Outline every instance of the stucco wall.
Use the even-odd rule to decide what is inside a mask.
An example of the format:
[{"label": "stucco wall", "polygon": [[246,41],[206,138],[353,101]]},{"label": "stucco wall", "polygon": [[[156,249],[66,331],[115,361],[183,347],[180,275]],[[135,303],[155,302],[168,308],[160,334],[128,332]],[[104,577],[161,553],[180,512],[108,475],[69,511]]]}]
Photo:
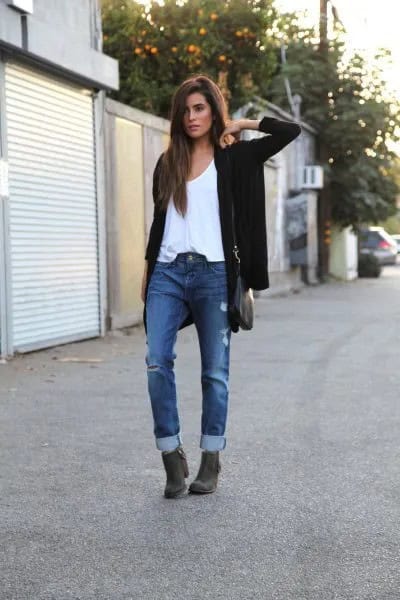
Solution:
[{"label": "stucco wall", "polygon": [[120,118],[116,118],[116,165],[117,187],[118,217],[118,249],[120,258],[119,265],[120,293],[120,311],[125,314],[140,310],[140,274],[143,268],[144,258],[145,231],[144,226],[144,210],[143,151],[142,128],[139,124],[132,123]]},{"label": "stucco wall", "polygon": [[269,262],[270,273],[288,270],[287,257],[287,251],[284,237],[282,234],[285,225],[284,202],[282,191],[282,180],[287,176],[287,172],[284,162],[278,158],[270,161],[265,165],[266,199],[266,215],[268,240]]},{"label": "stucco wall", "polygon": [[143,306],[140,295],[146,243],[153,216],[152,183],[152,174],[157,160],[168,142],[169,123],[166,121],[111,100],[106,100],[106,178],[107,182],[106,205],[108,278],[108,324],[111,329],[132,325],[142,321]]},{"label": "stucco wall", "polygon": [[358,277],[358,244],[357,237],[352,231],[350,227],[343,229],[332,227],[332,240],[330,248],[329,273],[334,277],[346,281],[352,281]]}]

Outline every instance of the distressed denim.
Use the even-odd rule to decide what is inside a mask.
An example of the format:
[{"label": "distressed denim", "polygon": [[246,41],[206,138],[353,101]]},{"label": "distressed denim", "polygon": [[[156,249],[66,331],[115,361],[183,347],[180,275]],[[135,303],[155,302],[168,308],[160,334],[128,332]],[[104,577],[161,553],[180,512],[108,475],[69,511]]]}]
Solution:
[{"label": "distressed denim", "polygon": [[198,335],[201,357],[202,413],[200,447],[205,450],[215,451],[223,449],[226,444],[225,433],[228,403],[229,358],[231,330],[228,322],[227,303],[227,288],[225,266],[225,262],[208,262],[205,256],[199,254],[186,253],[180,254],[170,263],[157,262],[149,284],[146,303],[147,353],[146,359],[149,391],[154,421],[154,432],[156,439],[156,445],[159,450],[173,450],[182,443],[180,428],[174,372],[174,362],[176,355],[174,350],[179,327],[191,311]]}]

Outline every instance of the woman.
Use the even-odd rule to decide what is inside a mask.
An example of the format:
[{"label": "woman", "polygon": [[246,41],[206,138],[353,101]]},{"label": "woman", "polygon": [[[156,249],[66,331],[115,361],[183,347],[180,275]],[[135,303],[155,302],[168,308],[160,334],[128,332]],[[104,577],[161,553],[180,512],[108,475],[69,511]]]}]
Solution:
[{"label": "woman", "polygon": [[[174,374],[174,349],[178,330],[187,324],[195,323],[201,351],[202,414],[200,447],[203,451],[198,475],[189,488],[189,492],[201,494],[215,492],[220,466],[219,453],[226,445],[225,432],[228,402],[229,356],[231,331],[237,331],[237,326],[230,320],[229,307],[235,281],[233,257],[232,218],[232,203],[235,209],[235,226],[241,258],[241,272],[252,289],[266,289],[268,284],[263,163],[300,134],[300,127],[296,124],[265,117],[261,121],[244,119],[228,122],[223,96],[215,83],[205,76],[196,76],[185,81],[176,92],[172,102],[170,142],[167,151],[158,159],[153,178],[154,217],[146,253],[146,265],[143,278],[142,295],[145,305],[144,321],[146,326],[148,351],[146,357],[149,392],[153,414],[156,445],[161,452],[167,478],[164,494],[166,498],[175,498],[185,494],[188,469],[181,441]],[[271,135],[251,140],[233,143],[244,129],[258,130]]]}]

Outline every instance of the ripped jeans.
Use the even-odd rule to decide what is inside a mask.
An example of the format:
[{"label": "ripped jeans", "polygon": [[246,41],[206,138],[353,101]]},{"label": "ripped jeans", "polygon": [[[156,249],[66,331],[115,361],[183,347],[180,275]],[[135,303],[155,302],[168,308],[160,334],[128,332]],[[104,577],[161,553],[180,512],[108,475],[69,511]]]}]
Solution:
[{"label": "ripped jeans", "polygon": [[178,254],[175,260],[170,263],[157,262],[149,284],[146,306],[148,386],[154,421],[154,431],[157,448],[162,451],[173,450],[181,444],[181,439],[174,371],[174,361],[176,357],[174,350],[179,327],[191,311],[197,331],[201,356],[202,411],[200,447],[205,450],[215,451],[224,449],[226,443],[225,436],[228,402],[229,356],[231,331],[228,320],[227,305],[227,282],[224,262],[208,262],[204,255],[192,253]]}]

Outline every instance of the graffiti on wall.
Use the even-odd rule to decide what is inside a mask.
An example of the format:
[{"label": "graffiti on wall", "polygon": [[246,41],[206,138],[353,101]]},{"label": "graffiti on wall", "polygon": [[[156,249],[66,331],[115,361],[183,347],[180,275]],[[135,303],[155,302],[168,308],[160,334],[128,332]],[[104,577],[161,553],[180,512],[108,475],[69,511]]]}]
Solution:
[{"label": "graffiti on wall", "polygon": [[307,197],[303,192],[298,195],[288,198],[286,202],[286,223],[287,235],[289,246],[290,261],[291,265],[307,265],[307,243],[308,221],[307,215],[308,211]]}]

